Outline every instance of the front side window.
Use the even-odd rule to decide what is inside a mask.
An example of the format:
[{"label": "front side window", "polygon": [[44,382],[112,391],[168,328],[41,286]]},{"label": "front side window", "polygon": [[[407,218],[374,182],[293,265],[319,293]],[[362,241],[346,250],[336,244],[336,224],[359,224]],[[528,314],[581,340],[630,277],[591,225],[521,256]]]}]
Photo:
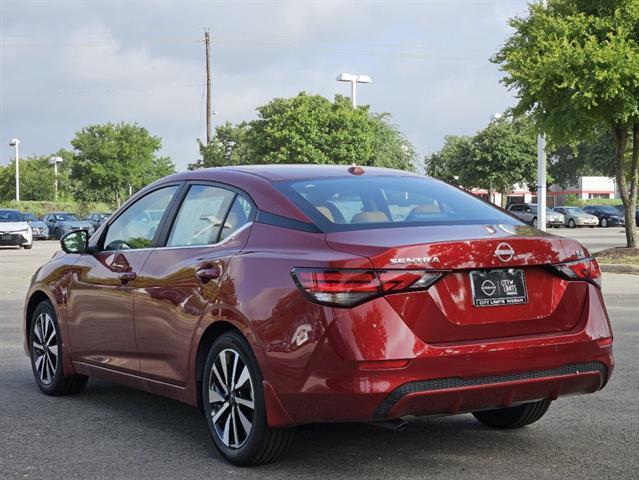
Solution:
[{"label": "front side window", "polygon": [[110,225],[106,234],[104,242],[104,250],[138,249],[151,247],[161,219],[177,190],[178,186],[170,186],[153,191],[135,202]]},{"label": "front side window", "polygon": [[56,221],[79,221],[78,217],[74,214],[68,213],[61,213],[57,214],[52,215]]},{"label": "front side window", "polygon": [[203,185],[192,185],[189,190],[181,206],[168,239],[167,246],[188,246],[213,244],[217,242],[225,218],[236,193],[222,188]]},{"label": "front side window", "polygon": [[483,224],[496,224],[519,225],[517,220],[470,194],[437,180],[424,177],[392,176],[363,176],[350,178],[323,178],[277,183],[276,186],[314,220],[316,224],[326,231],[337,231],[373,228],[391,228],[426,225]]}]

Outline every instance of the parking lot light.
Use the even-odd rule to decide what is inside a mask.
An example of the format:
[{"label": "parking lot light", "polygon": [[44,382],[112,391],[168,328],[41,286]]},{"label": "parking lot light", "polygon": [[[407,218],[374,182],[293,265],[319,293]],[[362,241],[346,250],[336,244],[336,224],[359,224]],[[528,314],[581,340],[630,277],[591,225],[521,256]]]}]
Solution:
[{"label": "parking lot light", "polygon": [[9,146],[15,146],[15,174],[16,192],[15,196],[16,202],[20,201],[19,182],[19,149],[20,139],[15,138],[10,141]]},{"label": "parking lot light", "polygon": [[53,165],[54,167],[55,189],[55,199],[57,202],[58,194],[58,178],[57,180],[58,172],[58,164],[63,162],[64,160],[63,158],[58,156],[54,156],[49,159],[49,165]]},{"label": "parking lot light", "polygon": [[336,78],[337,81],[344,82],[349,82],[351,85],[351,96],[352,104],[353,108],[356,108],[356,83],[372,83],[371,77],[367,75],[357,74],[344,73],[340,73]]}]

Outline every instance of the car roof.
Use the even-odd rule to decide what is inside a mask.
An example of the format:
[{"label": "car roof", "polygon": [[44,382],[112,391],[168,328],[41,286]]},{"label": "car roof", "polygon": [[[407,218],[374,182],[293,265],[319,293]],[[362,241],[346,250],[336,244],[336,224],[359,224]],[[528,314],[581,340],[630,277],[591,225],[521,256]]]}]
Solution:
[{"label": "car roof", "polygon": [[[247,174],[257,176],[272,182],[323,177],[343,177],[351,175],[348,170],[352,166],[346,165],[317,165],[295,164],[282,164],[278,165],[248,165],[219,167],[190,171],[191,174],[196,173],[201,180],[208,179],[215,180],[218,174],[225,172],[236,172],[242,174]],[[364,176],[423,176],[412,172],[387,168],[363,166]]]}]

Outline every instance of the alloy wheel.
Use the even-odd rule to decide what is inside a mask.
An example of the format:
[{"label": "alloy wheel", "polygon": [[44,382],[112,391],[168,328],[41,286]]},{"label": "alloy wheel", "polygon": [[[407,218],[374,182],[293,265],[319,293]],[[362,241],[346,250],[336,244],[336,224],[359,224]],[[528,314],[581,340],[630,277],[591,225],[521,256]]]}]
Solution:
[{"label": "alloy wheel", "polygon": [[59,356],[57,334],[55,326],[50,315],[46,313],[42,313],[36,318],[33,332],[32,347],[34,365],[40,380],[43,384],[48,385],[52,383],[55,377]]},{"label": "alloy wheel", "polygon": [[246,443],[253,427],[254,409],[254,390],[249,369],[237,351],[226,348],[219,353],[213,364],[209,380],[208,397],[211,408],[211,420],[217,436],[227,448],[239,449]]}]

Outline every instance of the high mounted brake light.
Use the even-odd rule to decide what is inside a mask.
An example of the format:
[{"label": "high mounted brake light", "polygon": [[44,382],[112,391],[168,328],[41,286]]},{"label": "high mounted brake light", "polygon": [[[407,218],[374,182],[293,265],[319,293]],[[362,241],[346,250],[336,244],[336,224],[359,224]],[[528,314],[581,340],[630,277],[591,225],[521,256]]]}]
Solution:
[{"label": "high mounted brake light", "polygon": [[397,293],[409,291],[425,290],[445,274],[444,272],[415,270],[369,270],[335,269],[295,268],[291,272],[296,285],[309,300],[324,305],[349,308],[385,294]]},{"label": "high mounted brake light", "polygon": [[578,281],[587,281],[601,288],[601,271],[596,259],[592,258],[586,258],[575,261],[573,261],[552,265],[549,268],[564,279]]}]

